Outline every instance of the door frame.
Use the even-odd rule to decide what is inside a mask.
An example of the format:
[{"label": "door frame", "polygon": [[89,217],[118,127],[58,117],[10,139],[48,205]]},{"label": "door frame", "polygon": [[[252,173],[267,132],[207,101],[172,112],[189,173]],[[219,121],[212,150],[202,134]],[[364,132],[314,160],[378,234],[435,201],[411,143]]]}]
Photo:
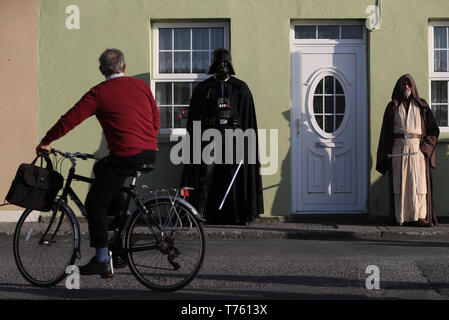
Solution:
[{"label": "door frame", "polygon": [[[345,21],[333,20],[320,21],[312,20],[305,21],[291,21],[290,30],[290,63],[291,85],[291,106],[290,115],[291,137],[291,214],[364,214],[368,212],[367,204],[368,192],[368,123],[367,66],[366,33],[365,28],[363,39],[359,40],[325,40],[321,39],[301,40],[295,39],[294,27],[298,25],[317,24],[321,25],[326,24],[332,25],[355,24],[361,24],[364,22],[344,20]],[[302,195],[302,184],[300,179],[306,176],[301,172],[302,164],[301,146],[302,134],[298,138],[296,133],[303,120],[301,117],[301,103],[302,91],[308,89],[306,82],[299,85],[300,81],[300,56],[301,52],[308,53],[315,53],[349,52],[356,53],[357,59],[357,70],[360,70],[360,78],[357,71],[357,81],[358,85],[356,101],[354,103],[358,110],[357,115],[357,153],[356,157],[357,161],[357,167],[356,174],[357,186],[356,195],[357,203],[354,210],[348,210],[335,212],[325,211],[298,211],[302,199],[297,197],[297,195]]]}]

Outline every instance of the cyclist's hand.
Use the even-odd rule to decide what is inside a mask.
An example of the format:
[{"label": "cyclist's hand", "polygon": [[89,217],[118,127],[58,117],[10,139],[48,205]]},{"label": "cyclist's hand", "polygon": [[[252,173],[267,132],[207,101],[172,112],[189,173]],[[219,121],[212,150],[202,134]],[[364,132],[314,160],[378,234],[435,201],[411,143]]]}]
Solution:
[{"label": "cyclist's hand", "polygon": [[50,145],[45,145],[41,143],[39,143],[39,144],[36,148],[36,155],[46,154],[50,154],[51,150],[51,149]]}]

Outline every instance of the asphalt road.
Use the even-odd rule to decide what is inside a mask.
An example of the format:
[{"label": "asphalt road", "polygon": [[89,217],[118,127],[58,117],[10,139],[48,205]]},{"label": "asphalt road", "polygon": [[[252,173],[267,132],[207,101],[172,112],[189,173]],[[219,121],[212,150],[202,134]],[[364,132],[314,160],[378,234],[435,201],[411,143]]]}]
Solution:
[{"label": "asphalt road", "polygon": [[[341,299],[345,300],[360,299],[414,299],[445,300],[449,299],[449,242],[379,241],[327,241],[303,240],[208,240],[205,263],[197,278],[184,289],[171,293],[162,293],[148,290],[136,280],[127,268],[118,270],[115,278],[106,280],[95,276],[81,276],[79,290],[68,290],[65,286],[65,281],[49,289],[33,287],[25,281],[17,270],[13,257],[11,237],[0,239],[0,300],[14,299],[25,300],[89,300],[94,299],[147,300],[218,300],[229,302],[241,300],[313,300]],[[366,282],[372,283],[373,273],[365,273],[370,265],[378,266],[380,289],[366,289]],[[86,263],[93,254],[93,249],[87,247],[88,242],[83,240],[83,256],[78,265]]]}]

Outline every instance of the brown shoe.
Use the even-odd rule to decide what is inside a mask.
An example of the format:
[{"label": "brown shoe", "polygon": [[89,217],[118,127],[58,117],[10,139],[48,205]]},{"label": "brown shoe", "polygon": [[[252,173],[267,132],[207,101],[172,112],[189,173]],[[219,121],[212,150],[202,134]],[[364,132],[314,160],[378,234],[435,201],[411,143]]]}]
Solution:
[{"label": "brown shoe", "polygon": [[415,222],[414,225],[418,227],[429,227],[431,226],[429,222],[430,221],[428,221],[424,219],[417,219],[419,220]]}]

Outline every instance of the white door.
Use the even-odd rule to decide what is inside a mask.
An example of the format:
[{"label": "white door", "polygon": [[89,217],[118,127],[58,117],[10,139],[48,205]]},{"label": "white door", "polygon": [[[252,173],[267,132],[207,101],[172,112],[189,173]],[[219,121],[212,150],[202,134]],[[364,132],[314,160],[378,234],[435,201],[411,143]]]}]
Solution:
[{"label": "white door", "polygon": [[331,45],[320,44],[315,46],[294,46],[292,52],[292,151],[293,213],[338,213],[365,212],[367,185],[367,143],[365,50],[365,46]]}]

